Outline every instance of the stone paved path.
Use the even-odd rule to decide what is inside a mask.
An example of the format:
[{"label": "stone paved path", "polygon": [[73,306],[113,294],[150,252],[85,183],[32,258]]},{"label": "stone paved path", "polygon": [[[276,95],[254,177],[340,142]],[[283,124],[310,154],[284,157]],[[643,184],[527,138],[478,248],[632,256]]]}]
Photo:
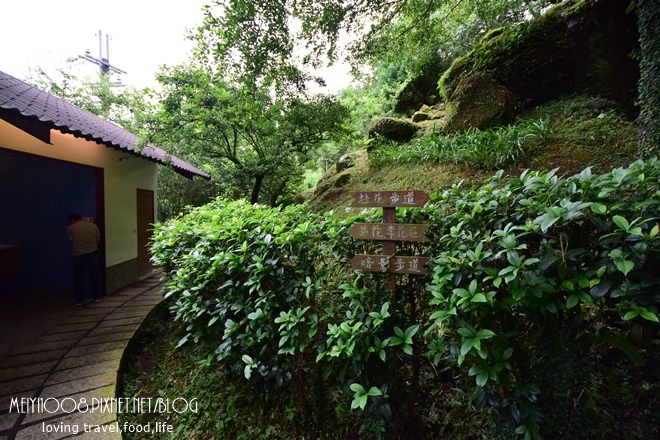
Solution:
[{"label": "stone paved path", "polygon": [[[71,311],[61,319],[48,325],[40,336],[13,349],[10,354],[0,356],[0,440],[15,440],[33,439],[46,440],[73,437],[77,439],[114,440],[121,439],[114,409],[109,406],[102,407],[97,404],[116,397],[117,373],[125,348],[147,315],[162,299],[160,275],[153,275],[107,296],[100,302],[81,307],[71,306]],[[94,402],[97,406],[85,406]]]}]

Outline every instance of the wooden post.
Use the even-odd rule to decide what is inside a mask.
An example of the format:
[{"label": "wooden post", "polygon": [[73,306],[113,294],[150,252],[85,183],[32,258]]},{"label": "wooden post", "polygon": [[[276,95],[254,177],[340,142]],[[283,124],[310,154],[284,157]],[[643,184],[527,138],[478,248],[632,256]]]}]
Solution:
[{"label": "wooden post", "polygon": [[[382,223],[388,223],[392,224],[396,222],[396,207],[383,207],[383,216]],[[396,241],[383,241],[382,244],[383,254],[393,256],[396,252]],[[389,274],[388,287],[390,290],[394,300],[396,300],[396,279],[394,274]]]}]

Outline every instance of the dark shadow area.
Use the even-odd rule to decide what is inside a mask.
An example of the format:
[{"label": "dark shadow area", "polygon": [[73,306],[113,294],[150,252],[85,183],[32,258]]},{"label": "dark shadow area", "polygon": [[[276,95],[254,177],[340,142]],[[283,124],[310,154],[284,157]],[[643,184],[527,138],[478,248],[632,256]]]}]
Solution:
[{"label": "dark shadow area", "polygon": [[[0,359],[12,353],[15,349],[33,341],[42,334],[50,327],[70,316],[75,311],[76,307],[73,302],[73,293],[68,290],[6,290],[0,287]],[[92,298],[87,298],[88,302]]]}]

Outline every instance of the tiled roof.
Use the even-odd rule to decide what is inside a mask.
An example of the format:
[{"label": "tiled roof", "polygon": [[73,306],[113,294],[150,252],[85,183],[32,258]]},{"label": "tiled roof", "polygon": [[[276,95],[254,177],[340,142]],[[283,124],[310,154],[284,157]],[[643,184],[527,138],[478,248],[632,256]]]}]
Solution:
[{"label": "tiled roof", "polygon": [[10,110],[17,111],[25,117],[39,120],[51,128],[96,142],[103,145],[143,157],[173,167],[175,171],[187,177],[191,178],[195,175],[210,179],[208,174],[157,147],[150,145],[146,145],[140,148],[135,146],[140,138],[117,125],[79,108],[51,94],[30,85],[12,76],[0,71],[0,108]]}]

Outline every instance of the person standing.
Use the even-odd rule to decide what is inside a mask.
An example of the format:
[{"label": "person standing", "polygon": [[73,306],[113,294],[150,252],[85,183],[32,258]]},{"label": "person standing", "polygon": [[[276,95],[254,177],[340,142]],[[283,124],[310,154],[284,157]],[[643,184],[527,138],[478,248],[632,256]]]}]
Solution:
[{"label": "person standing", "polygon": [[86,268],[90,279],[92,287],[92,293],[94,302],[100,302],[99,267],[98,247],[100,243],[100,232],[96,224],[90,221],[86,221],[78,214],[71,214],[69,217],[69,225],[67,229],[67,233],[71,246],[73,265],[74,286],[75,300],[76,305],[82,305],[85,297],[84,288],[84,277]]}]

